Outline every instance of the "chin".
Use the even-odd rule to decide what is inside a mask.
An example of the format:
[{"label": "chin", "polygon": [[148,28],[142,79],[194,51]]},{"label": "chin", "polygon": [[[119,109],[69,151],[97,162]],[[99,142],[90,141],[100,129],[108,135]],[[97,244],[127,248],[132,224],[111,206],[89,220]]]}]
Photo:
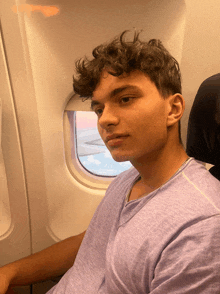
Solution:
[{"label": "chin", "polygon": [[113,159],[117,162],[121,162],[130,161],[131,159],[131,157],[127,155],[123,155],[117,154],[119,155],[113,154],[111,154]]}]

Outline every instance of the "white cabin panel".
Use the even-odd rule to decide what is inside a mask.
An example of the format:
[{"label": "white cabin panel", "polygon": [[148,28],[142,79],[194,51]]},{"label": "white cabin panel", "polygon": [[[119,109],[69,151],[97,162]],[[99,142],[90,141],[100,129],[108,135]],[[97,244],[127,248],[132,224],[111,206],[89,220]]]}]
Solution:
[{"label": "white cabin panel", "polygon": [[0,266],[12,261],[23,257],[31,253],[30,235],[29,212],[28,202],[26,190],[25,175],[23,165],[23,161],[16,113],[14,103],[14,99],[10,79],[10,74],[8,71],[6,54],[5,56],[4,40],[0,30],[0,79],[1,83],[0,92],[2,117],[1,130],[1,144],[0,159],[1,163],[0,172],[1,172],[0,177],[1,181],[0,190],[1,195],[0,200],[0,253]]}]

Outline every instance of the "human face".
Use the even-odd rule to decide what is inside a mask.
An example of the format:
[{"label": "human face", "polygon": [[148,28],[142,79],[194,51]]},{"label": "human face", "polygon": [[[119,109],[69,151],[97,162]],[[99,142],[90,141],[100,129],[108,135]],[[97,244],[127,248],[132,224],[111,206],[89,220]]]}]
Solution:
[{"label": "human face", "polygon": [[160,153],[166,144],[167,138],[167,127],[168,99],[163,98],[150,78],[140,71],[134,71],[128,74],[117,77],[113,76],[106,71],[103,71],[100,81],[93,94],[91,107],[98,116],[98,130],[102,139],[111,153],[112,157],[117,161],[131,161],[131,163],[139,162],[143,162],[150,159]]}]

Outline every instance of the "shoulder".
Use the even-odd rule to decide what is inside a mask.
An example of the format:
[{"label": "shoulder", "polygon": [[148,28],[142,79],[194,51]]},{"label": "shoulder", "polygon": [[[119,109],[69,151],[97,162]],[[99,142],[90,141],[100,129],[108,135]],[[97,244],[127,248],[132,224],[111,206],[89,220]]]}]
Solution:
[{"label": "shoulder", "polygon": [[220,181],[215,178],[200,162],[195,160],[196,159],[192,159],[188,166],[183,170],[182,175],[185,181],[186,185],[186,189],[187,193],[192,194],[198,196],[202,203],[202,199],[206,203],[208,203],[220,213]]},{"label": "shoulder", "polygon": [[196,220],[202,220],[216,215],[220,215],[220,182],[210,174],[202,164],[191,158],[187,165],[172,179],[158,190],[155,195],[148,204],[146,208],[147,209],[152,211],[154,217],[156,214],[155,222],[157,226],[163,225],[167,224],[167,231],[171,233],[177,231],[182,228],[185,228]]}]

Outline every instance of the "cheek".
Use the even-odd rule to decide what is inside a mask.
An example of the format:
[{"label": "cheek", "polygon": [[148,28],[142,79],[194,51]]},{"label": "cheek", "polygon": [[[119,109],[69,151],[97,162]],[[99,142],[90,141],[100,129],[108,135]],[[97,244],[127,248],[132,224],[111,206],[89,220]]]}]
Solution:
[{"label": "cheek", "polygon": [[143,116],[138,118],[137,121],[136,125],[136,129],[134,129],[134,134],[136,134],[137,141],[140,138],[144,141],[149,143],[155,141],[163,139],[166,137],[167,129],[165,116],[160,113],[158,113],[154,115]]}]

